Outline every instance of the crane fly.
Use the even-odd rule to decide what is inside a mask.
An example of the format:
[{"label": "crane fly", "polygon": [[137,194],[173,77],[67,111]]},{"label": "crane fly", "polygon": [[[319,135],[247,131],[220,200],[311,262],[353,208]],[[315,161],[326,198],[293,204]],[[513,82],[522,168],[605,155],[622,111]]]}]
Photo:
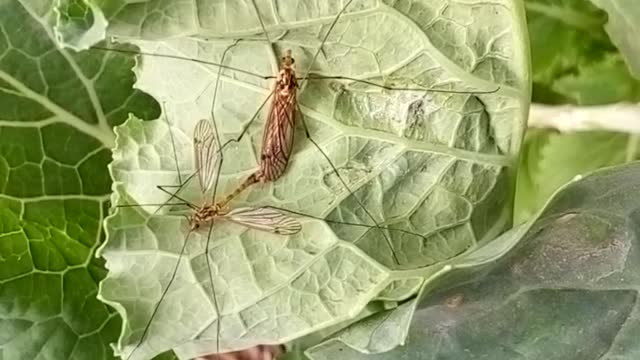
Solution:
[{"label": "crane fly", "polygon": [[[143,343],[148,334],[156,314],[176,277],[181,260],[185,254],[187,244],[192,234],[208,225],[208,232],[205,246],[204,246],[213,303],[216,313],[216,354],[220,351],[221,312],[216,295],[211,269],[209,252],[213,229],[216,222],[221,221],[229,221],[253,229],[279,235],[294,235],[302,231],[302,225],[298,220],[284,213],[325,221],[330,223],[375,229],[372,225],[334,221],[294,211],[269,206],[257,207],[242,207],[228,210],[218,202],[212,202],[207,199],[203,205],[198,206],[177,194],[166,190],[161,186],[157,187],[162,190],[170,196],[169,200],[161,204],[123,204],[116,207],[134,207],[180,205],[188,206],[192,211],[187,217],[188,231],[178,256],[178,260],[171,273],[169,280],[153,310],[135,347],[126,358],[131,359],[136,351]],[[216,188],[222,161],[219,149],[214,122],[205,119],[198,121],[194,130],[193,141],[195,172],[193,177],[197,177],[199,190],[204,194]],[[426,240],[426,236],[402,229],[384,227],[384,231],[395,232],[407,235],[411,235]],[[181,202],[170,202],[174,198]]]},{"label": "crane fly", "polygon": [[[288,216],[272,208],[261,208],[245,207],[233,209],[229,211],[224,209],[226,204],[217,203],[205,204],[195,208],[194,213],[188,217],[191,230],[197,230],[202,224],[210,224],[216,220],[223,219],[255,229],[282,235],[292,235],[302,230],[299,222]],[[196,125],[193,139],[196,170],[202,193],[206,194],[211,190],[217,177],[221,164],[217,137],[211,121],[202,118]]]},{"label": "crane fly", "polygon": [[[498,91],[500,87],[486,91],[461,91],[433,89],[422,86],[408,87],[394,87],[381,83],[345,76],[323,76],[309,72],[336,22],[352,1],[348,0],[334,19],[309,65],[309,70],[301,77],[297,77],[294,67],[293,52],[285,51],[278,76],[270,75],[259,75],[245,70],[224,65],[224,53],[221,61],[217,63],[184,57],[145,52],[139,52],[105,49],[104,50],[154,57],[162,57],[195,62],[206,65],[217,66],[219,71],[224,69],[252,76],[262,79],[276,79],[271,92],[245,126],[238,136],[219,145],[221,141],[216,141],[217,150],[209,147],[208,154],[222,154],[222,150],[231,142],[239,142],[253,121],[258,118],[262,108],[271,99],[271,107],[266,122],[273,116],[273,128],[267,125],[262,136],[263,142],[258,167],[235,191],[221,201],[215,202],[215,193],[218,174],[208,176],[208,172],[200,169],[212,164],[217,165],[210,168],[219,169],[218,164],[203,157],[202,165],[196,165],[196,171],[184,183],[179,174],[179,168],[176,160],[179,183],[177,191],[173,192],[166,191],[164,186],[157,187],[170,195],[168,200],[159,206],[170,205],[186,205],[191,207],[192,212],[189,218],[189,232],[184,243],[186,244],[190,235],[204,225],[211,225],[220,220],[227,220],[252,227],[259,230],[277,228],[276,224],[285,224],[284,228],[293,229],[287,225],[291,219],[284,215],[285,212],[295,215],[318,219],[328,223],[332,223],[357,226],[375,230],[382,234],[392,250],[395,262],[399,263],[386,232],[396,232],[413,235],[424,241],[428,240],[426,236],[408,231],[379,225],[378,221],[371,215],[362,202],[350,189],[330,159],[316,142],[311,137],[304,121],[303,114],[298,105],[297,100],[304,89],[303,85],[305,80],[324,79],[344,80],[350,82],[355,82],[385,90],[402,91],[437,92],[459,94],[490,94]],[[331,167],[331,170],[358,203],[375,225],[362,224],[333,221],[287,210],[270,207],[250,208],[243,208],[227,211],[225,205],[246,188],[255,183],[275,181],[285,172],[292,149],[293,137],[296,115],[304,127],[305,134],[312,144],[320,151]],[[214,189],[212,200],[200,207],[190,204],[179,196],[180,189],[197,174],[201,189]],[[282,70],[287,67],[291,68],[288,80],[289,91],[288,96],[282,96],[281,100],[289,99],[293,101],[278,101],[277,94],[280,83]],[[274,149],[283,152],[286,156],[275,153],[271,165],[267,165],[262,159],[262,154],[269,149]],[[271,48],[272,43],[262,22],[260,13],[256,10],[257,15]],[[170,200],[175,198],[182,200],[180,204],[170,204]],[[220,331],[218,323],[217,347],[219,350]],[[212,125],[214,129],[214,136],[218,137],[213,118]],[[164,295],[164,292],[156,307],[156,311]],[[291,143],[279,141],[280,139],[287,139]],[[246,224],[248,218],[252,220],[251,225]],[[207,265],[210,259],[206,255]],[[207,242],[212,238],[208,235]],[[209,226],[210,232],[214,226]],[[139,343],[144,340],[144,334]],[[220,78],[220,71],[216,83]],[[149,322],[153,320],[153,313]],[[268,138],[270,142],[264,141]],[[213,292],[213,281],[211,281]],[[205,251],[210,247],[206,246]]]},{"label": "crane fly", "polygon": [[[280,67],[269,95],[245,125],[238,136],[225,142],[220,149],[232,142],[239,142],[247,131],[252,122],[257,118],[263,107],[271,98],[271,103],[265,123],[262,139],[262,146],[256,170],[250,175],[233,191],[221,201],[219,205],[225,205],[252,185],[259,183],[263,184],[278,180],[285,172],[290,159],[293,147],[295,123],[297,115],[303,127],[305,136],[320,153],[330,167],[340,184],[353,198],[372,224],[384,238],[393,260],[396,264],[400,264],[393,242],[381,228],[380,223],[368,209],[363,202],[351,189],[327,154],[311,135],[298,104],[297,99],[304,89],[303,84],[306,79],[338,79],[358,82],[388,90],[426,91],[455,94],[484,93],[489,94],[498,91],[499,87],[486,91],[462,91],[420,88],[419,87],[395,88],[360,79],[343,76],[317,76],[311,73],[311,67],[320,53],[332,30],[353,0],[349,0],[344,5],[330,24],[309,64],[305,77],[297,77],[294,58],[291,50],[285,50],[280,63]],[[146,53],[140,53],[146,55],[193,61],[203,64],[217,66],[219,70],[224,69],[236,71],[246,74],[255,75],[245,70],[234,68],[224,65],[224,61],[217,63],[175,56]],[[251,1],[263,32],[269,44],[273,44],[255,2]],[[260,76],[265,80],[274,76]]]},{"label": "crane fly", "polygon": [[[178,177],[179,189],[175,192],[168,191],[165,186],[156,186],[170,197],[164,204],[137,204],[132,206],[146,206],[187,205],[192,211],[187,217],[189,229],[179,254],[179,260],[174,268],[169,280],[153,310],[140,338],[128,358],[141,346],[145,339],[155,316],[172,283],[175,279],[181,259],[185,252],[186,246],[191,235],[205,225],[209,225],[206,243],[204,248],[213,302],[217,317],[216,324],[216,353],[219,353],[221,333],[220,309],[215,291],[209,253],[212,230],[216,221],[228,221],[258,230],[280,235],[293,235],[301,231],[301,224],[285,213],[321,220],[325,222],[381,230],[414,236],[423,240],[428,240],[427,236],[402,229],[397,229],[389,227],[377,228],[371,225],[334,221],[289,210],[269,206],[257,207],[244,207],[227,210],[226,205],[230,200],[226,198],[221,202],[216,202],[216,192],[223,159],[223,154],[216,126],[215,117],[212,109],[211,120],[201,120],[197,122],[193,132],[193,155],[195,166],[195,171],[186,181],[182,182],[180,168],[176,153],[176,146],[164,103],[162,107],[167,123]],[[194,205],[179,195],[179,191],[195,176],[198,180],[200,192],[205,194],[213,190],[212,197],[200,206]],[[170,203],[173,198],[180,200],[182,203]],[[217,81],[214,90],[214,102],[217,89]],[[120,205],[117,207],[127,207],[130,205]],[[294,64],[291,58],[290,65]],[[284,119],[293,119],[292,116]],[[285,161],[282,166],[287,166]]]},{"label": "crane fly", "polygon": [[[296,75],[295,64],[291,49],[287,49],[282,57],[279,70],[270,96],[272,100],[270,109],[265,123],[262,140],[262,147],[257,170],[253,173],[234,191],[223,200],[222,204],[226,204],[250,186],[254,184],[271,182],[280,178],[286,170],[291,154],[293,146],[296,113],[300,114],[300,121],[303,125],[305,136],[318,150],[330,166],[344,188],[349,192],[383,236],[395,263],[400,264],[395,248],[391,240],[381,228],[379,223],[366,207],[360,198],[356,196],[342,177],[330,158],[317,142],[312,138],[304,119],[303,112],[299,109],[297,98],[299,86]],[[349,0],[338,13],[330,25],[310,63],[307,73],[309,73],[314,62],[328,38],[331,31],[353,0]],[[263,31],[269,43],[273,43],[269,37],[258,8],[254,0],[251,0]],[[246,129],[257,116],[257,112],[244,128]],[[243,136],[242,132],[236,140],[237,142]]]},{"label": "crane fly", "polygon": [[[240,223],[248,218],[252,220],[270,221],[260,217],[266,213],[271,216],[277,217],[283,214],[281,210],[265,207],[251,210],[242,208],[225,212],[224,206],[252,184],[276,181],[285,171],[291,154],[293,141],[293,132],[296,114],[304,128],[305,135],[320,152],[341,184],[351,195],[359,207],[363,209],[372,225],[351,223],[342,223],[347,225],[362,226],[376,230],[384,239],[396,264],[400,263],[391,240],[386,232],[398,231],[406,233],[411,233],[406,231],[382,226],[370,212],[359,197],[355,195],[327,154],[311,136],[304,120],[303,114],[297,103],[297,99],[305,88],[301,86],[306,79],[334,79],[355,82],[385,90],[406,91],[435,92],[457,94],[490,94],[498,91],[499,87],[486,91],[460,91],[435,89],[418,86],[408,87],[394,87],[366,80],[345,76],[323,76],[309,72],[312,66],[337,21],[351,3],[349,0],[342,8],[331,24],[309,65],[304,77],[297,77],[294,67],[293,52],[285,51],[282,59],[278,76],[266,75],[257,75],[248,71],[224,65],[224,60],[217,63],[184,57],[150,53],[146,52],[115,51],[153,57],[162,57],[195,62],[206,65],[217,66],[219,71],[217,81],[220,79],[220,71],[224,69],[234,71],[263,79],[275,79],[276,83],[269,95],[246,124],[238,136],[223,143],[216,151],[221,154],[223,149],[232,142],[239,142],[267,102],[272,99],[271,106],[262,138],[262,148],[257,170],[251,175],[234,191],[220,202],[216,203],[212,200],[209,207],[193,208],[194,212],[190,219],[190,226],[196,227],[219,220],[228,220]],[[255,10],[270,47],[272,43],[262,22],[260,13]],[[176,197],[184,184],[181,180],[177,190],[170,198]],[[412,233],[423,239],[425,235]],[[279,91],[281,83],[287,85]],[[196,172],[200,178],[200,171],[196,166]],[[254,228],[258,229],[258,222],[254,222]],[[340,223],[323,219],[328,223]],[[281,77],[284,69],[286,78]],[[207,183],[201,181],[201,186]]]},{"label": "crane fly", "polygon": [[280,178],[285,171],[289,161],[293,146],[296,108],[296,93],[298,87],[291,50],[287,50],[282,60],[282,65],[274,86],[273,98],[263,134],[261,151],[258,169],[252,174],[235,190],[222,201],[224,205],[247,188],[253,184],[271,182]]},{"label": "crane fly", "polygon": [[[169,193],[174,197],[179,199],[189,206],[193,211],[187,218],[189,226],[189,231],[187,235],[178,260],[168,284],[155,307],[139,341],[128,357],[129,359],[144,340],[149,329],[154,316],[175,277],[190,234],[205,225],[210,226],[205,247],[205,257],[208,267],[213,301],[217,316],[216,326],[219,341],[220,327],[220,312],[212,278],[208,253],[212,229],[215,222],[221,220],[226,220],[246,227],[284,236],[297,234],[302,229],[301,224],[293,218],[273,208],[267,207],[256,208],[252,207],[243,207],[230,210],[225,209],[225,206],[217,203],[205,203],[200,206],[193,205],[177,195]],[[219,141],[214,123],[203,118],[196,125],[193,137],[194,159],[201,192],[205,194],[217,185],[217,180],[222,161],[219,150]],[[216,350],[219,351],[219,343]]]},{"label": "crane fly", "polygon": [[[219,221],[229,221],[246,227],[279,235],[294,235],[301,231],[302,227],[299,221],[284,213],[321,220],[326,222],[374,229],[371,225],[333,221],[285,209],[281,209],[269,206],[259,207],[243,207],[227,210],[225,206],[207,199],[203,205],[197,206],[179,195],[166,190],[161,186],[157,186],[171,197],[163,204],[123,204],[116,207],[183,205],[188,206],[192,211],[187,217],[188,231],[179,253],[178,260],[170,276],[169,280],[153,310],[135,347],[127,357],[129,360],[143,343],[149,331],[154,318],[176,277],[181,260],[185,254],[186,246],[192,234],[208,225],[208,231],[206,243],[204,247],[213,302],[217,317],[216,324],[216,354],[220,350],[221,313],[215,291],[210,261],[209,250],[214,224]],[[197,177],[201,193],[205,194],[211,190],[215,193],[223,158],[219,148],[219,141],[216,135],[215,122],[203,119],[197,122],[194,130],[193,145],[195,171],[192,177]],[[384,227],[385,231],[396,232],[416,236],[425,240],[426,236],[401,229],[388,228]],[[170,202],[174,198],[181,202]],[[173,136],[170,135],[174,149]],[[167,121],[171,134],[171,126]]]}]

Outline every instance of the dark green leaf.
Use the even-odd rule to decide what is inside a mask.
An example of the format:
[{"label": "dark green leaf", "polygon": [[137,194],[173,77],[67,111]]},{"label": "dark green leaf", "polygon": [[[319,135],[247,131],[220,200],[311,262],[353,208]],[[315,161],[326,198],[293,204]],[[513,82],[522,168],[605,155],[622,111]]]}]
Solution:
[{"label": "dark green leaf", "polygon": [[640,231],[640,163],[600,171],[569,185],[556,193],[539,217],[502,236],[497,242],[510,238],[519,245],[496,264],[487,264],[484,268],[458,269],[438,281],[449,284],[450,289],[431,295],[416,312],[406,346],[377,356],[364,356],[346,343],[335,343],[326,358],[352,360],[420,359],[429,358],[464,360],[481,358],[502,360],[525,359],[576,360],[635,359],[640,349],[637,339],[640,326],[637,302],[640,285],[640,248],[637,235]]},{"label": "dark green leaf", "polygon": [[521,160],[521,164],[518,174],[518,186],[516,197],[515,219],[517,224],[530,218],[547,202],[549,198],[557,189],[577,176],[605,167],[624,163],[630,159],[635,159],[638,154],[628,154],[629,143],[636,140],[630,135],[620,133],[602,132],[580,132],[565,134],[555,133],[547,131],[537,131],[528,134]]},{"label": "dark green leaf", "polygon": [[94,251],[104,237],[101,226],[111,189],[106,165],[111,161],[110,148],[115,144],[112,126],[122,123],[127,112],[136,111],[141,117],[153,111],[154,100],[132,89],[133,77],[130,71],[134,60],[111,54],[76,54],[72,51],[58,49],[53,28],[56,18],[52,2],[43,0],[25,1],[1,0],[0,5],[0,304],[0,358],[9,359],[113,359],[113,350],[107,345],[115,340],[122,327],[117,312],[97,300],[98,283],[105,275],[103,261],[94,258]]},{"label": "dark green leaf", "polygon": [[640,42],[637,41],[640,34],[640,24],[637,20],[640,16],[640,5],[637,1],[621,0],[592,0],[593,3],[608,13],[608,21],[605,28],[611,39],[621,52],[631,72],[640,81]]}]

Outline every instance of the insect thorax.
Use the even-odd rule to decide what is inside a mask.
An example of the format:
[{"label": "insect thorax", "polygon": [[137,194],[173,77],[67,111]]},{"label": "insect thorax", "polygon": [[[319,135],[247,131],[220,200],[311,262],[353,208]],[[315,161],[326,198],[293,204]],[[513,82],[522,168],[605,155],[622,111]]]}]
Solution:
[{"label": "insect thorax", "polygon": [[277,81],[277,87],[278,93],[289,93],[293,91],[297,88],[297,83],[295,70],[291,67],[285,67],[280,70],[279,75]]},{"label": "insect thorax", "polygon": [[213,205],[209,206],[205,205],[197,209],[188,219],[192,229],[197,229],[200,225],[211,222],[211,220],[217,217],[224,216],[223,212],[218,205]]}]

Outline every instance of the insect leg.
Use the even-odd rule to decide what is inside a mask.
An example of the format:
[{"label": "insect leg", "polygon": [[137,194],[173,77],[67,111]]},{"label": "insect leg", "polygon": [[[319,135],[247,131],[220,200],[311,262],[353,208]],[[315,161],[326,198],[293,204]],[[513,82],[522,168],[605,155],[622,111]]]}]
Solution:
[{"label": "insect leg", "polygon": [[[211,293],[217,318],[216,321],[216,354],[220,352],[221,317],[219,306],[216,294],[212,272],[210,255],[209,250],[210,244],[215,218],[211,220],[211,221],[205,246],[205,256],[211,289]],[[215,115],[215,101],[216,99],[222,71],[222,68],[219,68],[213,92],[211,110],[211,119],[213,127],[213,133],[215,137],[214,141],[219,147],[220,141],[219,133],[218,133]],[[222,148],[220,145],[218,154],[214,154],[214,158],[218,159],[216,172],[214,181],[212,185],[213,189],[211,204],[215,204],[220,173],[224,159]],[[228,50],[232,47],[227,47],[224,51],[221,58],[221,63],[223,63]],[[253,118],[239,136],[238,140],[244,135]]]},{"label": "insect leg", "polygon": [[324,56],[324,51],[323,47],[327,40],[331,32],[337,23],[339,19],[346,10],[349,5],[353,2],[353,0],[349,0],[342,8],[336,16],[329,27],[322,40],[318,49],[315,53],[309,64],[305,73],[305,79],[304,77],[299,85],[299,93],[302,93],[305,87],[306,83],[307,76],[310,72],[313,65],[315,61],[321,52],[322,52]]},{"label": "insect leg", "polygon": [[208,233],[207,238],[205,245],[205,256],[211,289],[214,308],[216,312],[216,354],[220,352],[220,345],[221,323],[222,316],[220,310],[218,301],[215,290],[213,276],[211,270],[211,260],[209,255],[209,251],[210,241],[212,236],[212,232],[215,220],[214,218],[211,223]]},{"label": "insect leg", "polygon": [[[345,225],[358,227],[362,227],[371,229],[377,227],[374,225],[370,225],[366,224],[349,222],[333,220],[328,219],[318,216],[307,214],[297,211],[282,208],[274,206],[263,206],[263,208],[268,208],[296,215],[303,217],[322,221],[327,223]],[[385,226],[381,226],[378,228],[393,232],[397,232],[415,236],[427,240],[426,236],[407,230]]]},{"label": "insect leg", "polygon": [[217,62],[210,61],[178,55],[164,54],[160,54],[138,50],[134,50],[112,47],[109,46],[121,46],[118,44],[108,43],[104,46],[93,46],[88,49],[90,51],[101,51],[109,53],[114,53],[137,56],[146,56],[156,58],[163,58],[190,62],[200,64],[211,67],[216,67],[225,69],[251,76],[258,79],[267,80],[275,78],[273,75],[263,75],[254,73],[243,69],[225,65]]},{"label": "insect leg", "polygon": [[182,181],[180,169],[178,165],[177,150],[176,151],[175,139],[173,133],[171,129],[171,124],[168,118],[168,113],[166,109],[165,102],[166,101],[162,101],[161,106],[162,112],[164,115],[165,120],[168,127],[169,134],[171,142],[171,146],[173,151],[174,164],[175,163],[178,176],[178,180],[181,185]]},{"label": "insect leg", "polygon": [[185,199],[181,197],[177,193],[172,193],[169,191],[165,189],[162,186],[158,185],[157,188],[171,196],[171,198],[164,203],[166,205],[162,205],[160,206],[173,205],[168,203],[172,198],[176,198],[176,199],[180,200],[190,208],[194,210],[198,208],[196,206]]},{"label": "insect leg", "polygon": [[238,136],[234,138],[228,140],[223,143],[219,150],[221,152],[228,145],[233,142],[238,143],[242,138],[248,130],[251,125],[258,117],[258,116],[271,97],[274,95],[275,91],[271,91],[267,98],[263,101],[256,111],[250,119],[247,124],[244,125],[242,130]]},{"label": "insect leg", "polygon": [[[191,203],[178,195],[184,186],[188,184],[195,175],[195,172],[183,180],[182,175],[178,162],[175,139],[165,106],[164,100],[161,104],[162,112],[161,116],[163,116],[168,130],[171,143],[171,148],[173,152],[173,158],[178,179],[179,184],[175,185],[155,185],[157,189],[169,195],[169,198],[164,203],[148,204],[123,204],[115,205],[115,207],[136,207],[153,206],[158,207],[150,215],[156,215],[164,206],[171,205],[186,205],[193,209],[194,207]],[[178,199],[183,203],[178,203],[170,202],[174,199]],[[171,189],[177,189],[175,190],[169,190]]]},{"label": "insect leg", "polygon": [[163,291],[158,302],[156,304],[152,312],[151,316],[144,329],[141,337],[132,352],[128,355],[127,360],[129,360],[144,341],[147,335],[153,320],[158,311],[160,306],[162,302],[166,296],[172,284],[175,279],[183,256],[186,249],[187,244],[192,231],[189,231],[182,246],[177,262],[173,270],[169,281],[166,288]]},{"label": "insect leg", "polygon": [[[156,185],[156,188],[170,195],[169,200],[168,198],[165,205],[169,205],[169,203],[172,199],[176,198],[188,204],[190,203],[183,199],[178,196],[179,193],[185,185],[187,185],[196,174],[197,170],[183,181],[182,180],[182,175],[180,171],[180,167],[178,163],[177,153],[174,134],[173,134],[171,122],[169,120],[164,101],[160,103],[164,117],[169,133],[175,166],[178,177],[179,185]],[[153,215],[157,213],[164,205],[160,205],[154,212]],[[176,188],[175,193],[168,190],[169,188]],[[188,206],[193,209],[193,204]]]},{"label": "insect leg", "polygon": [[329,157],[315,140],[311,136],[305,121],[304,116],[298,104],[296,105],[300,119],[304,129],[305,135],[310,142],[316,147],[328,163],[344,188],[355,198],[359,205],[365,212],[367,216],[374,224],[374,225],[380,232],[385,239],[396,264],[400,264],[400,263],[391,240],[379,224],[371,213],[366,207],[362,201],[350,188],[346,182],[341,176]]}]

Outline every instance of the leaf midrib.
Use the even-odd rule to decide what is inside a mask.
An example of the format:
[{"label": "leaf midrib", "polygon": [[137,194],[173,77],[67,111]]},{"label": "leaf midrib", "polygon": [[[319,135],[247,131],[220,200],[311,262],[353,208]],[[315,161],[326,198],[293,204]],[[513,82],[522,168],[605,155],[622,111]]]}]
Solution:
[{"label": "leaf midrib", "polygon": [[[84,86],[85,89],[96,115],[98,122],[98,126],[93,126],[67,111],[62,108],[43,95],[37,93],[7,73],[0,71],[0,78],[8,82],[25,95],[39,103],[49,110],[61,117],[61,122],[68,124],[103,143],[106,148],[113,148],[115,145],[115,136],[106,118],[96,92],[90,80],[86,78],[76,62],[64,48],[54,48],[62,56],[73,70],[76,76]],[[36,23],[40,24],[42,30],[47,36],[51,44],[56,44],[57,40],[48,25],[43,22],[24,0],[20,0],[22,6],[26,13],[30,15]],[[68,119],[71,121],[64,121]]]}]

